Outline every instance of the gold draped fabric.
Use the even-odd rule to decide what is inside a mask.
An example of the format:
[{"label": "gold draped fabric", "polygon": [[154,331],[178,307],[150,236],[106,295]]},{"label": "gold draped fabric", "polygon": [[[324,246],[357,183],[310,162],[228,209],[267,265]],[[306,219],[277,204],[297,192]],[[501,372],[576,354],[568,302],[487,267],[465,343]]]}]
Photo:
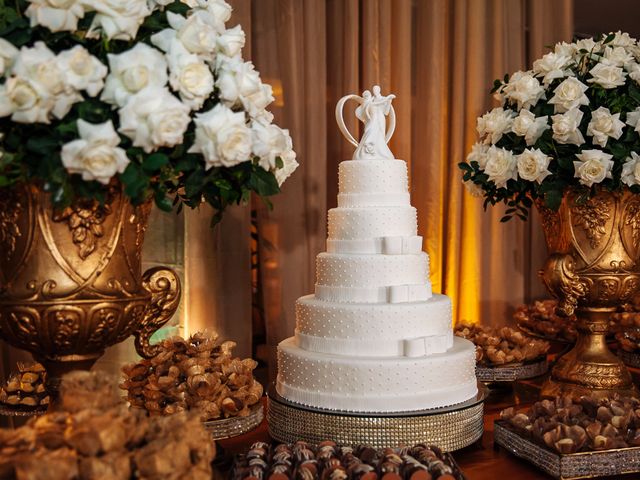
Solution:
[{"label": "gold draped fabric", "polygon": [[[313,291],[316,254],[324,250],[326,231],[326,210],[336,205],[338,163],[349,158],[352,150],[335,127],[334,106],[341,96],[380,84],[385,92],[395,92],[398,128],[390,146],[398,158],[406,159],[410,167],[412,202],[418,209],[420,231],[431,259],[431,277],[435,291],[442,291],[454,298],[455,318],[499,324],[508,321],[514,305],[544,293],[535,273],[542,262],[544,251],[536,222],[500,224],[501,208],[483,212],[481,202],[465,193],[457,163],[463,160],[476,137],[476,117],[493,106],[488,91],[495,77],[531,66],[532,61],[544,52],[544,46],[572,38],[572,0],[253,0],[251,11],[252,58],[265,80],[277,85],[276,120],[291,131],[301,166],[274,202],[274,211],[259,207],[264,312],[271,355],[279,341],[292,334],[295,326],[294,300]],[[353,118],[348,127],[358,128]]]}]

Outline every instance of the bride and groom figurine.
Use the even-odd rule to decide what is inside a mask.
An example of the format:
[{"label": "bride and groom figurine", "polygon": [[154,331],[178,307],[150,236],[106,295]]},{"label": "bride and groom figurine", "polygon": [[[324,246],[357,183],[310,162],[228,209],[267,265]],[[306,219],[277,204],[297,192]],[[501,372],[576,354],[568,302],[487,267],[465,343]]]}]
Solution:
[{"label": "bride and groom figurine", "polygon": [[[394,132],[396,123],[395,112],[391,103],[395,95],[382,96],[380,87],[376,84],[371,91],[365,90],[361,96],[352,94],[344,97],[339,101],[336,107],[336,119],[339,129],[348,141],[356,147],[352,160],[391,159],[395,157],[387,145]],[[364,133],[358,143],[348,130],[344,122],[343,113],[344,104],[350,100],[354,100],[359,104],[355,112],[357,118],[364,123]],[[387,129],[387,116],[389,116],[389,125]]]}]

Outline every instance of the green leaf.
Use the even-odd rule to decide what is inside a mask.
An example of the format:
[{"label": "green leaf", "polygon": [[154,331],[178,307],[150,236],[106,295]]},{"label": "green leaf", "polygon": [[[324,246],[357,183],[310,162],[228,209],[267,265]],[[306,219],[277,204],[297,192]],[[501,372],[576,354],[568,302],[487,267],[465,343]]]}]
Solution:
[{"label": "green leaf", "polygon": [[54,137],[50,136],[35,136],[28,139],[26,145],[27,150],[40,155],[48,155],[59,149],[59,143]]},{"label": "green leaf", "polygon": [[557,211],[559,208],[562,201],[562,191],[552,190],[547,192],[544,196],[544,203],[546,207]]},{"label": "green leaf", "polygon": [[185,195],[190,198],[192,198],[200,194],[205,184],[205,174],[203,170],[195,170],[186,178],[185,183]]},{"label": "green leaf", "polygon": [[143,169],[148,172],[154,172],[158,170],[169,163],[169,158],[166,154],[162,153],[153,153],[145,158],[143,161],[142,166]]},{"label": "green leaf", "polygon": [[275,163],[276,169],[280,169],[284,167],[284,163],[281,157],[279,156],[277,156],[275,160],[276,160]]},{"label": "green leaf", "polygon": [[271,173],[258,166],[253,171],[249,181],[249,187],[259,195],[264,197],[277,194],[280,190],[275,176]]},{"label": "green leaf", "polygon": [[603,42],[603,44],[607,44],[614,40],[615,38],[615,33],[609,33],[606,37]]},{"label": "green leaf", "polygon": [[166,196],[165,192],[159,190],[155,192],[154,198],[155,202],[158,208],[166,212],[171,212],[173,208],[173,204],[170,198]]}]

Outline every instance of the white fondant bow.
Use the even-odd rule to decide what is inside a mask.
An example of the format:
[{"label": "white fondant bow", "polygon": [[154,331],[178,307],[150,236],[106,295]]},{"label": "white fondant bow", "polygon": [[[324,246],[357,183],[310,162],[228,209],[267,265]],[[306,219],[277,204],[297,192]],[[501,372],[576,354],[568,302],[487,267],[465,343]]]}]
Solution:
[{"label": "white fondant bow", "polygon": [[429,285],[425,284],[415,284],[413,285],[397,285],[388,287],[388,299],[389,303],[400,303],[422,301],[428,300],[431,296]]},{"label": "white fondant bow", "polygon": [[412,254],[420,253],[422,248],[422,236],[411,236],[409,237],[382,237],[382,253],[389,255]]}]

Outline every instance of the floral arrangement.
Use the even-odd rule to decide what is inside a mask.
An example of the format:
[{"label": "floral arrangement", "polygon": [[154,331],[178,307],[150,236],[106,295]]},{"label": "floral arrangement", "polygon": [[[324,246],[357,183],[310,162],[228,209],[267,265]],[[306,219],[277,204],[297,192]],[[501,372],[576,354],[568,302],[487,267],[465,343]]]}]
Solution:
[{"label": "floral arrangement", "polygon": [[95,199],[103,201],[110,188],[119,181],[134,205],[153,197],[160,209],[194,207],[206,201],[215,208],[218,221],[227,205],[247,201],[252,191],[264,198],[279,192],[280,186],[297,166],[289,132],[272,123],[273,115],[265,109],[274,100],[271,87],[262,82],[252,63],[241,59],[246,36],[240,26],[226,29],[232,8],[223,0],[0,0],[0,188],[23,182],[36,182],[51,193],[54,206],[65,207],[77,199]]},{"label": "floral arrangement", "polygon": [[533,202],[539,199],[548,208],[558,210],[565,190],[577,189],[580,201],[585,201],[600,188],[612,191],[628,188],[635,193],[640,193],[640,44],[626,33],[618,32],[595,38],[582,39],[573,43],[558,43],[553,50],[534,62],[532,70],[518,72],[495,81],[493,91],[502,104],[477,119],[477,125],[480,141],[474,145],[465,162],[460,164],[465,184],[471,193],[484,198],[484,206],[504,202],[508,207],[502,220],[506,221],[516,215],[525,220]]}]

